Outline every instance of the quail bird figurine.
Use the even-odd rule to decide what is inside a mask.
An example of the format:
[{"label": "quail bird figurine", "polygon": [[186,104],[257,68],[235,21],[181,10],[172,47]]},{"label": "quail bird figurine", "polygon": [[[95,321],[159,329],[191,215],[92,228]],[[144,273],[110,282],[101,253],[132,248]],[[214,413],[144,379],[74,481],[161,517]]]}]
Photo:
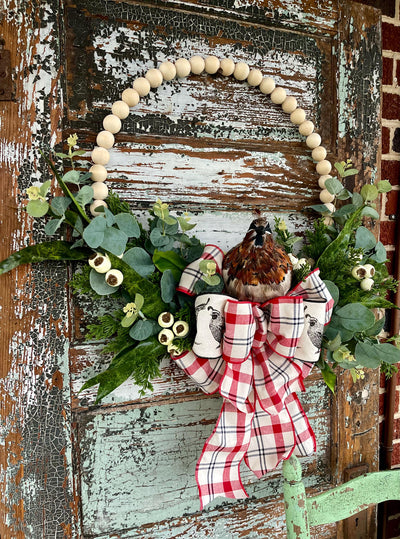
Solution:
[{"label": "quail bird figurine", "polygon": [[240,300],[247,300],[262,303],[272,298],[284,295],[288,292],[291,283],[292,265],[290,260],[283,248],[274,242],[269,224],[265,218],[259,217],[252,222],[242,242],[230,250],[226,255],[223,262],[222,273],[227,293]]}]

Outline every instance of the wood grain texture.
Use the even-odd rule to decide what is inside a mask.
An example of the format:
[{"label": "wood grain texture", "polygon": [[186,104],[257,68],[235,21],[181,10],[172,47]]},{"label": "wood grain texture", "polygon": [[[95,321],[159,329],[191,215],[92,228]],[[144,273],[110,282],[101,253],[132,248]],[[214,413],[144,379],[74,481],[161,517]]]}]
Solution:
[{"label": "wood grain texture", "polygon": [[[67,299],[65,289],[66,269],[63,264],[41,264],[33,267],[22,267],[0,278],[0,352],[1,360],[0,400],[1,406],[0,455],[0,536],[6,538],[76,537],[77,506],[73,502],[71,442],[69,438],[70,422],[68,411],[68,330]],[[43,239],[43,229],[23,212],[26,188],[34,181],[47,179],[49,175],[39,154],[39,148],[47,149],[61,137],[62,99],[60,81],[60,55],[58,35],[60,6],[57,1],[11,1],[5,1],[5,14],[0,33],[4,36],[11,53],[13,72],[13,101],[0,103],[0,154],[2,203],[0,209],[1,235],[1,259],[19,248]]]},{"label": "wood grain texture", "polygon": [[[371,7],[358,4],[344,4],[343,9],[343,16],[339,32],[338,67],[338,150],[340,160],[351,158],[360,172],[354,184],[349,186],[358,189],[365,183],[373,183],[379,180],[380,162],[380,126],[381,41],[380,12]],[[354,384],[348,372],[338,377],[337,399],[333,407],[334,415],[332,465],[338,484],[344,480],[344,470],[362,465],[367,464],[369,471],[376,471],[379,467],[379,422],[378,418],[379,402],[379,371],[368,369],[364,380]],[[367,510],[367,537],[375,537],[376,529],[376,518],[375,507]],[[342,521],[338,526],[338,537],[344,537],[344,525]],[[364,223],[377,233],[375,222]]]},{"label": "wood grain texture", "polygon": [[[195,480],[195,466],[205,440],[212,430],[219,413],[221,398],[193,397],[176,402],[147,405],[141,402],[139,407],[124,407],[120,409],[94,410],[81,418],[79,430],[81,453],[80,469],[82,480],[82,500],[84,531],[94,534],[109,533],[179,517],[183,514],[197,513],[199,505]],[[319,385],[318,391],[311,389],[303,395],[303,402],[319,441],[317,457],[302,459],[307,485],[322,485],[330,479],[320,472],[319,468],[327,469],[329,446],[329,416],[324,415],[329,408],[329,394]],[[270,473],[258,482],[251,472],[243,467],[242,479],[251,500],[263,498],[270,499],[279,497],[281,490],[281,470]],[[235,504],[235,512],[243,503],[218,499],[207,507],[209,511],[223,507],[229,512]],[[245,530],[250,531],[254,523],[249,521]]]}]

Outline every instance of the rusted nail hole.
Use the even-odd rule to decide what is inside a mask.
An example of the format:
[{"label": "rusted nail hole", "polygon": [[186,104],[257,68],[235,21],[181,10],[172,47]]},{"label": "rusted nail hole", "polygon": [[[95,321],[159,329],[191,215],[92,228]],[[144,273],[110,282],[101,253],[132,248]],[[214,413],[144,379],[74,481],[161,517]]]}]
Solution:
[{"label": "rusted nail hole", "polygon": [[0,78],[5,78],[7,74],[4,70],[3,72],[0,72]]},{"label": "rusted nail hole", "polygon": [[0,95],[4,95],[5,92],[4,89],[0,89]]}]

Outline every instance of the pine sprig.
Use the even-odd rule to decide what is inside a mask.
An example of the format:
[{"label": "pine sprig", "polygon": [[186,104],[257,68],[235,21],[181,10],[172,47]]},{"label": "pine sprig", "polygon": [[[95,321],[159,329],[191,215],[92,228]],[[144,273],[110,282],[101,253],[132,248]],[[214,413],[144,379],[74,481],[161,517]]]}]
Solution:
[{"label": "pine sprig", "polygon": [[73,291],[75,293],[88,296],[94,299],[101,298],[93,289],[90,284],[90,277],[91,267],[87,264],[80,267],[74,274],[70,281],[69,280],[69,285]]},{"label": "pine sprig", "polygon": [[313,226],[314,230],[305,230],[305,235],[306,241],[303,247],[303,251],[306,256],[316,261],[321,255],[327,246],[331,243],[332,239],[328,232],[328,227],[324,224],[323,219],[318,219],[313,222]]},{"label": "pine sprig", "polygon": [[119,329],[121,326],[122,313],[119,311],[115,311],[111,314],[106,314],[98,317],[98,323],[94,324],[90,324],[87,326],[88,330],[86,337],[87,340],[103,340],[111,338],[113,335],[117,334]]}]

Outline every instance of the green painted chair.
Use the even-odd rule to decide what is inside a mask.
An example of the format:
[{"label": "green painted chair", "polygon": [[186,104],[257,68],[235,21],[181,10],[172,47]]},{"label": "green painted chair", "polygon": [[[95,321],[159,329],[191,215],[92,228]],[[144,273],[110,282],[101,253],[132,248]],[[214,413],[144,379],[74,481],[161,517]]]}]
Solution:
[{"label": "green painted chair", "polygon": [[336,522],[345,519],[362,511],[370,505],[390,500],[400,500],[400,469],[369,473],[355,478],[335,488],[313,497],[307,498],[302,480],[301,466],[297,457],[293,456],[283,463],[284,483],[283,487],[285,506],[287,533],[287,539],[310,539],[310,527]]}]

